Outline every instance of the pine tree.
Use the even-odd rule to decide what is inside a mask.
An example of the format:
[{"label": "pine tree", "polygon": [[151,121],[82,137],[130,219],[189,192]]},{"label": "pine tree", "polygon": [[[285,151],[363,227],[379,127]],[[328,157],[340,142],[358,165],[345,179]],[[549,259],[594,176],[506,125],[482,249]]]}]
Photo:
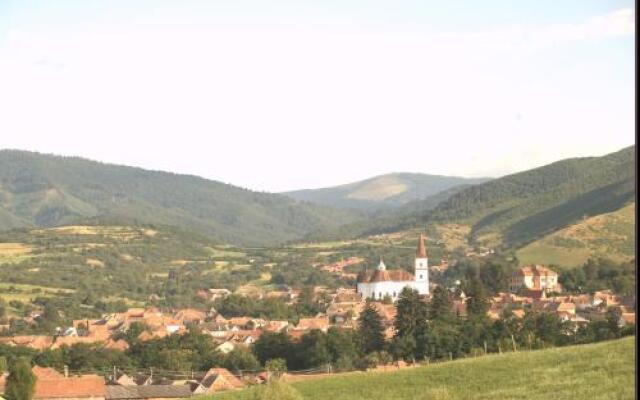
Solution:
[{"label": "pine tree", "polygon": [[361,313],[358,320],[359,324],[358,330],[361,343],[361,349],[366,354],[376,351],[383,350],[385,345],[384,334],[384,328],[382,318],[372,303],[368,301],[365,307]]},{"label": "pine tree", "polygon": [[396,317],[394,324],[396,332],[396,336],[402,337],[410,335],[416,337],[425,334],[427,326],[427,304],[421,300],[417,291],[406,286],[400,294],[397,303],[397,310]]},{"label": "pine tree", "polygon": [[9,400],[31,400],[35,389],[36,377],[31,370],[31,365],[28,359],[22,358],[14,363],[10,368],[10,372],[6,382],[5,397]]},{"label": "pine tree", "polygon": [[467,300],[466,305],[469,316],[478,317],[485,317],[490,305],[486,291],[479,278],[473,276],[469,281],[467,290],[465,291],[467,295]]},{"label": "pine tree", "polygon": [[449,320],[453,318],[453,305],[448,290],[439,286],[434,289],[432,298],[429,304],[429,319],[432,320],[436,319],[441,320]]}]

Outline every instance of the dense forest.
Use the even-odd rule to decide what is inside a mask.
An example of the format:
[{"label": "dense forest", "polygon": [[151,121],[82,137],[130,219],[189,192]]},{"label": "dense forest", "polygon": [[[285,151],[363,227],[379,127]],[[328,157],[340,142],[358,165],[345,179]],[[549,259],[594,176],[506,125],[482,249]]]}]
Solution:
[{"label": "dense forest", "polygon": [[256,192],[226,184],[197,177],[101,163],[74,157],[62,157],[22,151],[2,150],[0,154],[0,230],[29,226],[52,226],[77,223],[86,219],[98,217],[104,220],[123,220],[174,226],[203,234],[219,242],[249,245],[270,245],[299,238],[315,230],[332,228],[357,219],[357,213],[332,209],[294,200],[282,195]]}]

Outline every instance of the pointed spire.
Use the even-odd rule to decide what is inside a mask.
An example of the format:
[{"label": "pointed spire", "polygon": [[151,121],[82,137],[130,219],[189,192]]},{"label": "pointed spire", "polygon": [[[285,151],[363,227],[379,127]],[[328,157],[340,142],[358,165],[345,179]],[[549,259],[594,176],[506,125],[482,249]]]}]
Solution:
[{"label": "pointed spire", "polygon": [[425,241],[426,239],[425,235],[421,233],[419,239],[417,250],[416,254],[417,258],[427,258],[426,247]]},{"label": "pointed spire", "polygon": [[377,269],[381,271],[385,271],[386,269],[386,267],[383,261],[383,259],[384,258],[380,257],[380,262],[377,268]]}]

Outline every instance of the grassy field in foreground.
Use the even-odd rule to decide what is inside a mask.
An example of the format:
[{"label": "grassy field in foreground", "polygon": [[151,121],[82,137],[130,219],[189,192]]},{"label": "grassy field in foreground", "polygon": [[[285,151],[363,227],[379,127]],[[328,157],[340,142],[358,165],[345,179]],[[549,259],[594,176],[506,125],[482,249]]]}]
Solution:
[{"label": "grassy field in foreground", "polygon": [[[634,399],[635,337],[630,337],[619,340],[593,344],[536,351],[491,355],[474,359],[465,359],[395,372],[375,372],[340,375],[292,384],[302,395],[304,399],[374,400],[379,399],[485,399],[489,400],[522,399],[617,399]],[[211,399],[251,399],[256,387],[248,390],[214,395]]]}]

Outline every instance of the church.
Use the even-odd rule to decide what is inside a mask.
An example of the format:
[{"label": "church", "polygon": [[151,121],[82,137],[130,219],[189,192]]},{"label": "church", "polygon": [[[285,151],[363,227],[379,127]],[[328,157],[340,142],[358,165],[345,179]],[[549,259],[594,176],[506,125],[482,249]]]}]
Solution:
[{"label": "church", "polygon": [[393,270],[387,270],[382,258],[376,269],[371,271],[366,270],[359,272],[357,282],[357,292],[364,298],[368,298],[376,300],[381,300],[388,296],[395,302],[403,288],[408,286],[416,290],[422,295],[429,295],[429,279],[428,260],[426,252],[425,236],[422,233],[419,238],[414,265],[415,276],[407,271],[401,269]]}]

